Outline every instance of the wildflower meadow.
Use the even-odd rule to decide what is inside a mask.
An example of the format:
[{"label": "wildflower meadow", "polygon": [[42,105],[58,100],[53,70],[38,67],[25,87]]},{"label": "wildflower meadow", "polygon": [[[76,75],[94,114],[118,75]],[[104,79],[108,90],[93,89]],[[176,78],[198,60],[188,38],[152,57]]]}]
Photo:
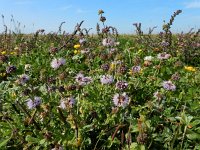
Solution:
[{"label": "wildflower meadow", "polygon": [[164,23],[159,34],[153,34],[154,28],[150,28],[148,33],[143,33],[140,23],[134,23],[132,28],[136,30],[136,35],[129,35],[119,34],[116,28],[107,24],[106,15],[102,9],[98,11],[99,20],[96,26],[96,34],[91,34],[90,29],[82,28],[83,21],[79,22],[72,33],[67,33],[62,30],[63,22],[57,32],[46,33],[44,29],[37,30],[34,34],[24,34],[20,32],[9,31],[4,24],[5,30],[0,35],[0,149],[39,150],[71,150],[75,149],[82,150],[152,150],[200,150],[200,35],[200,29],[196,31],[192,29],[186,33],[173,34],[170,28],[182,12],[178,10],[173,13],[169,21]]}]

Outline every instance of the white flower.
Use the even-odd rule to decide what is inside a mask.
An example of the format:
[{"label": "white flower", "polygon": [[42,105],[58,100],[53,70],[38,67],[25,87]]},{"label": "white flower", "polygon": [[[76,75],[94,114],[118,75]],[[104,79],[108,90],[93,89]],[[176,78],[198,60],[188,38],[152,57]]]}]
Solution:
[{"label": "white flower", "polygon": [[78,84],[80,85],[84,85],[88,84],[92,82],[92,78],[90,77],[85,77],[82,73],[78,73],[75,78],[76,82],[80,83]]},{"label": "white flower", "polygon": [[154,57],[152,56],[146,56],[145,58],[144,56],[144,61],[152,61]]},{"label": "white flower", "polygon": [[75,99],[72,97],[68,97],[67,100],[62,99],[60,103],[60,108],[65,109],[67,108],[67,106],[72,108],[75,103]]},{"label": "white flower", "polygon": [[29,64],[25,64],[25,68],[24,66],[25,71],[29,71],[31,69],[31,65]]},{"label": "white flower", "polygon": [[125,93],[121,94],[116,93],[113,98],[113,103],[114,101],[115,106],[120,107],[121,107],[125,108],[129,103],[129,99],[128,95],[124,92]]},{"label": "white flower", "polygon": [[103,75],[100,79],[101,83],[104,84],[109,84],[113,83],[114,80],[112,76],[110,75]]},{"label": "white flower", "polygon": [[103,46],[109,47],[112,46],[110,47],[118,45],[120,43],[114,42],[116,41],[112,38],[108,37],[109,38],[104,38],[102,42]]},{"label": "white flower", "polygon": [[166,53],[166,52],[162,53],[159,53],[157,56],[157,58],[161,60],[168,59],[172,56],[171,55]]},{"label": "white flower", "polygon": [[86,48],[80,51],[82,52],[80,53],[84,54],[88,54],[90,51],[90,49],[88,48]]},{"label": "white flower", "polygon": [[66,60],[62,58],[57,59],[55,57],[51,63],[51,67],[54,69],[58,69],[60,66],[65,64],[66,62]]}]

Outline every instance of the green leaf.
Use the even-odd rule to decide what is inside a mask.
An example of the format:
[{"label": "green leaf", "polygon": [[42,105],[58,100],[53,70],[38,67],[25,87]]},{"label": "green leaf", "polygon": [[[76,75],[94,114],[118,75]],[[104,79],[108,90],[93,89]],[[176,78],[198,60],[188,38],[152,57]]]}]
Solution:
[{"label": "green leaf", "polygon": [[11,138],[10,136],[8,139],[3,140],[0,144],[0,148],[6,145],[7,143]]},{"label": "green leaf", "polygon": [[138,144],[135,142],[134,142],[130,145],[130,149],[137,150],[138,150]]},{"label": "green leaf", "polygon": [[187,138],[191,140],[196,140],[200,139],[200,134],[196,133],[191,133],[193,134],[186,134]]},{"label": "green leaf", "polygon": [[32,137],[29,135],[27,135],[25,140],[28,142],[37,143],[39,142],[39,139]]},{"label": "green leaf", "polygon": [[41,139],[43,140],[40,140],[39,144],[42,145],[46,142],[46,139]]},{"label": "green leaf", "polygon": [[140,148],[140,150],[145,150],[145,146],[143,145],[141,145]]}]

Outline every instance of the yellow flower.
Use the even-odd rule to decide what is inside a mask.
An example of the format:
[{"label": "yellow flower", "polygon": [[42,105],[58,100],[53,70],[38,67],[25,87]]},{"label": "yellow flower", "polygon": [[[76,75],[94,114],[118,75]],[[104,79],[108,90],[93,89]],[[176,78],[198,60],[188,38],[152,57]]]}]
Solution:
[{"label": "yellow flower", "polygon": [[110,65],[110,69],[111,71],[115,69],[116,65],[115,63],[111,63]]},{"label": "yellow flower", "polygon": [[140,49],[139,48],[138,53],[141,53],[142,51],[142,49]]},{"label": "yellow flower", "polygon": [[133,75],[133,73],[132,69],[129,69],[129,70],[128,74]]},{"label": "yellow flower", "polygon": [[1,78],[2,77],[6,76],[6,73],[0,73]]},{"label": "yellow flower", "polygon": [[14,91],[12,94],[11,92],[11,97],[14,98],[16,98],[16,93]]},{"label": "yellow flower", "polygon": [[6,51],[2,51],[1,54],[4,55],[6,54]]},{"label": "yellow flower", "polygon": [[79,54],[80,52],[80,50],[74,50],[74,54]]},{"label": "yellow flower", "polygon": [[74,45],[75,50],[76,49],[80,48],[80,44],[75,44],[77,45]]},{"label": "yellow flower", "polygon": [[16,55],[16,52],[10,52],[11,55]]},{"label": "yellow flower", "polygon": [[196,70],[194,67],[190,66],[185,66],[184,68],[189,71],[195,72]]}]

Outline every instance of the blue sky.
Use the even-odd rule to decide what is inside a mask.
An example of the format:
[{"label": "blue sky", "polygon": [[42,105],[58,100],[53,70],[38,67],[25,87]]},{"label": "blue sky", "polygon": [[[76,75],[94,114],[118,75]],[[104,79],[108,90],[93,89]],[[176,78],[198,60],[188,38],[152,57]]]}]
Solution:
[{"label": "blue sky", "polygon": [[[200,26],[200,0],[0,0],[0,14],[4,15],[5,23],[9,29],[14,29],[14,25],[11,22],[11,15],[13,15],[15,20],[21,23],[21,28],[22,32],[34,32],[39,29],[44,29],[48,32],[53,31],[57,31],[59,26],[62,21],[66,22],[62,28],[68,32],[72,32],[76,23],[85,20],[83,27],[89,28],[93,28],[93,32],[95,33],[96,23],[99,22],[98,11],[99,9],[103,9],[105,12],[104,17],[105,15],[107,19],[106,24],[111,25],[117,28],[120,33],[126,33],[133,34],[135,29],[132,24],[138,22],[142,22],[142,29],[147,32],[149,27],[158,26],[156,31],[160,31],[164,20],[168,21],[170,17],[175,10],[180,9],[184,11],[176,18],[172,29],[174,32],[189,31],[189,29],[193,27],[197,30]],[[3,23],[1,19],[0,28],[0,32],[3,32]],[[25,28],[22,27],[25,25]]]}]

